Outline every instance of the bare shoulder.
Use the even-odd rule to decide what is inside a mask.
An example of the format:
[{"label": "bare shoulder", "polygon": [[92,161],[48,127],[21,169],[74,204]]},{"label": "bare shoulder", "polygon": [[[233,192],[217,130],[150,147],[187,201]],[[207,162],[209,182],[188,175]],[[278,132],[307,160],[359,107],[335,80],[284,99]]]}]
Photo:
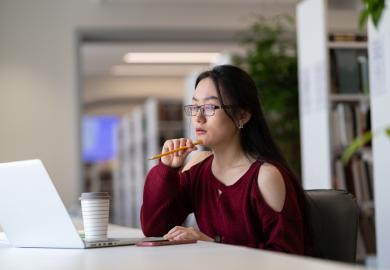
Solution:
[{"label": "bare shoulder", "polygon": [[265,201],[274,211],[279,212],[283,209],[284,204],[286,195],[286,190],[284,181],[283,177],[278,168],[273,165],[268,163],[264,163],[260,168],[258,176],[258,186],[261,194]]},{"label": "bare shoulder", "polygon": [[193,156],[185,165],[182,170],[182,172],[189,170],[190,168],[198,163],[199,163],[208,157],[213,153],[209,151],[200,151],[194,155]]}]

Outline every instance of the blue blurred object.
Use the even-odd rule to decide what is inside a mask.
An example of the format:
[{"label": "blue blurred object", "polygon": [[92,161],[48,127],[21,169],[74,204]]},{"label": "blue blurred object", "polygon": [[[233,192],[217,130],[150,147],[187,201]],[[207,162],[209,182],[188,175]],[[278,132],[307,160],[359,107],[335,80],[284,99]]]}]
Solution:
[{"label": "blue blurred object", "polygon": [[116,156],[117,150],[117,139],[116,132],[120,119],[120,118],[116,116],[101,115],[97,116],[83,116],[82,121],[82,153],[84,162],[93,163],[101,161],[105,161],[112,160]]}]

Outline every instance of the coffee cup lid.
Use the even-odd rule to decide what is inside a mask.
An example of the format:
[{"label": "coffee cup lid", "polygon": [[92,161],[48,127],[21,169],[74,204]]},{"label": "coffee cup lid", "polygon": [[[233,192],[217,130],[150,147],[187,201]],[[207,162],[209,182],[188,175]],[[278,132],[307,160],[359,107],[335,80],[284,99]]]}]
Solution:
[{"label": "coffee cup lid", "polygon": [[92,199],[110,199],[109,193],[107,192],[85,192],[84,194],[83,192],[79,198],[79,200]]}]

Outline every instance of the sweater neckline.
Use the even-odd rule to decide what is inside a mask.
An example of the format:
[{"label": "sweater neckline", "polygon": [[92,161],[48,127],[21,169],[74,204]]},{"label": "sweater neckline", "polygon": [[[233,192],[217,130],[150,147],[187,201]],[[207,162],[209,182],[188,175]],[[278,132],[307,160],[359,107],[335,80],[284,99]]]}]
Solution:
[{"label": "sweater neckline", "polygon": [[260,161],[258,160],[254,161],[249,167],[245,173],[234,183],[231,185],[227,185],[222,182],[216,177],[212,171],[212,162],[214,158],[213,154],[212,156],[211,154],[209,160],[208,168],[210,172],[213,184],[217,187],[216,188],[222,191],[233,189],[238,186],[242,182],[249,177],[246,176],[251,173],[255,167]]}]

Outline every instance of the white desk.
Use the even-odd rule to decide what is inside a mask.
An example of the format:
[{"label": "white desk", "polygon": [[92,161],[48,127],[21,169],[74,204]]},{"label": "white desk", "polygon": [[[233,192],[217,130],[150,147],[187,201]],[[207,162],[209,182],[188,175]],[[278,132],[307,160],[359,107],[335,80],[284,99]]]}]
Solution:
[{"label": "white desk", "polygon": [[[331,269],[335,270],[366,269],[362,267],[351,265],[289,255],[241,247],[205,242],[199,242],[195,244],[155,247],[137,247],[133,246],[100,248],[86,250],[66,249],[13,248],[4,243],[0,243],[0,270],[19,269],[61,270],[66,269],[88,269],[92,270],[107,269],[117,270],[124,269],[149,269],[153,270],[160,269],[194,269],[198,270],[209,269],[225,270],[229,269],[240,270],[254,269],[259,270],[273,269],[326,270]],[[141,237],[143,233],[139,230],[110,225],[109,230],[109,237]]]}]

